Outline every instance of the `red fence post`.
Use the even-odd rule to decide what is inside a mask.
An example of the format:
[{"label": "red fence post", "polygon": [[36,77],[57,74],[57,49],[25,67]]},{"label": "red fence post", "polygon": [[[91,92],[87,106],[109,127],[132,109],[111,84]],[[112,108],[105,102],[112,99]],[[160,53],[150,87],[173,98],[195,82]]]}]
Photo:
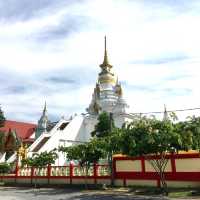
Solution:
[{"label": "red fence post", "polygon": [[113,177],[115,180],[116,174],[116,158],[114,156],[112,164],[113,172]]},{"label": "red fence post", "polygon": [[176,167],[174,154],[173,152],[170,157],[172,159],[170,159],[171,161],[171,165],[172,173],[176,173]]},{"label": "red fence post", "polygon": [[51,171],[51,166],[50,163],[47,167],[47,172],[48,184],[50,183]]},{"label": "red fence post", "polygon": [[33,181],[34,171],[34,167],[31,167],[31,185]]},{"label": "red fence post", "polygon": [[70,184],[72,184],[73,172],[73,164],[74,163],[70,162]]},{"label": "red fence post", "polygon": [[143,157],[141,157],[141,165],[142,173],[145,173],[145,158]]},{"label": "red fence post", "polygon": [[96,163],[94,163],[93,168],[94,175],[93,173],[94,177],[94,183],[96,186],[97,182],[97,175],[98,177],[97,172],[97,167],[98,167]]},{"label": "red fence post", "polygon": [[51,175],[51,165],[49,164],[47,168],[47,176],[50,177]]}]

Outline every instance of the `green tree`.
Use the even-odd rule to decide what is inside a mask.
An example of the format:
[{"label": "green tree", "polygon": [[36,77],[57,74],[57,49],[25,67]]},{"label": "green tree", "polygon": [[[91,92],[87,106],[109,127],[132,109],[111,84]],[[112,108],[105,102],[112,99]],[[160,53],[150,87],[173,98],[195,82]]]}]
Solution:
[{"label": "green tree", "polygon": [[98,122],[95,126],[95,128],[93,132],[91,132],[91,134],[94,138],[94,136],[99,137],[104,137],[108,135],[109,135],[109,132],[110,134],[112,128],[114,128],[114,123],[112,119],[112,113],[108,114],[107,112],[102,112],[98,117]]},{"label": "green tree", "polygon": [[113,155],[122,152],[122,148],[123,144],[124,141],[122,137],[123,135],[122,129],[117,128],[113,128],[109,134],[108,135],[104,137],[98,138],[99,142],[101,142],[102,145],[101,145],[105,155],[108,161],[109,166],[111,175],[111,183],[112,187],[114,185],[113,160]]},{"label": "green tree", "polygon": [[181,147],[182,143],[181,138],[177,130],[175,124],[171,120],[167,120],[161,121],[154,118],[141,117],[134,120],[124,128],[123,135],[124,142],[122,148],[122,152],[127,155],[134,156],[144,156],[150,163],[160,177],[161,183],[161,188],[166,195],[167,193],[167,185],[165,179],[164,173],[168,162],[167,154],[177,151]]},{"label": "green tree", "polygon": [[183,139],[183,146],[184,150],[191,150],[189,149],[198,150],[199,152],[200,148],[200,117],[192,116],[193,117],[188,117],[188,120],[183,122],[182,123],[182,128],[180,129],[181,135]]},{"label": "green tree", "polygon": [[33,155],[33,157],[25,159],[22,160],[22,164],[23,166],[26,165],[32,167],[44,167],[55,163],[55,161],[58,157],[57,152],[56,154],[55,150],[51,150],[53,151],[47,152],[46,151],[39,154],[37,154],[37,153]]},{"label": "green tree", "polygon": [[0,132],[0,153],[4,153],[5,151],[5,144],[6,140],[5,133],[1,131]]},{"label": "green tree", "polygon": [[193,148],[194,144],[193,146],[193,130],[192,126],[194,126],[188,121],[181,121],[175,124],[176,128],[176,130],[179,134],[181,138],[181,146],[180,146],[176,149],[181,150],[187,151]]},{"label": "green tree", "polygon": [[73,160],[78,162],[80,165],[82,172],[85,176],[85,182],[87,188],[87,179],[89,170],[91,166],[91,164],[95,163],[99,161],[99,159],[104,157],[104,152],[102,148],[103,143],[100,141],[96,139],[92,139],[90,142],[67,147],[60,147],[59,151],[63,152],[66,154],[66,158],[71,161]]},{"label": "green tree", "polygon": [[6,119],[5,118],[4,114],[0,106],[0,127],[3,127]]},{"label": "green tree", "polygon": [[116,128],[114,124],[114,122],[112,118],[112,113],[103,112],[99,115],[98,120],[98,122],[95,127],[95,130],[90,134],[94,137],[98,138],[101,143],[103,143],[102,147],[108,160],[111,176],[111,185],[114,185],[113,163],[113,154],[115,153],[119,153],[120,151],[120,132],[121,134],[120,129]]},{"label": "green tree", "polygon": [[[0,130],[0,153],[3,153],[5,150],[5,145],[6,137],[4,132]],[[0,108],[0,128],[3,127],[6,119],[5,118],[2,109],[1,111],[1,106]]]}]

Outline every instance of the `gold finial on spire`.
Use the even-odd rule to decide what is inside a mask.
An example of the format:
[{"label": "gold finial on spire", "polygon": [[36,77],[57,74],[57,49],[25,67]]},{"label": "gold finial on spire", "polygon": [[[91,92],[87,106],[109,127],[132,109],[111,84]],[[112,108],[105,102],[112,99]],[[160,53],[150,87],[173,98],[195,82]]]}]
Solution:
[{"label": "gold finial on spire", "polygon": [[104,38],[105,42],[105,46],[104,55],[104,62],[102,63],[108,64],[107,50],[106,45],[106,35]]},{"label": "gold finial on spire", "polygon": [[106,35],[104,38],[105,45],[104,48],[105,48],[104,51],[104,59],[103,63],[105,66],[109,64],[108,59],[107,53],[106,40]]},{"label": "gold finial on spire", "polygon": [[109,63],[107,53],[106,39],[106,35],[104,38],[105,45],[104,43],[105,46],[103,47],[105,48],[104,51],[104,58],[103,63],[99,66],[102,68],[108,67],[111,68],[112,67]]}]

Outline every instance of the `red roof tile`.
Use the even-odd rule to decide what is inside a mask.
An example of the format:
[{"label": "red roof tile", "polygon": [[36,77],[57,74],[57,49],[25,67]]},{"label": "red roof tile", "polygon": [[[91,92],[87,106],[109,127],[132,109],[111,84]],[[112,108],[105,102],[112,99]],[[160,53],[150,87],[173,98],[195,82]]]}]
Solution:
[{"label": "red roof tile", "polygon": [[19,136],[22,140],[27,139],[32,135],[35,130],[36,126],[35,124],[20,122],[8,120],[6,120],[5,123],[4,127],[0,128],[0,130],[5,132],[8,133],[9,131],[9,129],[14,130],[17,132],[18,138]]}]

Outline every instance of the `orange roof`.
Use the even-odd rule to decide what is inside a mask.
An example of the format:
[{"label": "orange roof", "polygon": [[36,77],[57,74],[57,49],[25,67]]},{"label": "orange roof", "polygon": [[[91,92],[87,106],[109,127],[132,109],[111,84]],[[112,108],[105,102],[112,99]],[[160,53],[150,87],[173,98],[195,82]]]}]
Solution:
[{"label": "orange roof", "polygon": [[11,130],[15,130],[17,134],[17,136],[23,140],[28,139],[34,132],[36,128],[36,125],[35,124],[20,122],[8,120],[6,120],[4,126],[5,127],[0,128],[0,130],[5,132],[8,133],[10,129]]}]

